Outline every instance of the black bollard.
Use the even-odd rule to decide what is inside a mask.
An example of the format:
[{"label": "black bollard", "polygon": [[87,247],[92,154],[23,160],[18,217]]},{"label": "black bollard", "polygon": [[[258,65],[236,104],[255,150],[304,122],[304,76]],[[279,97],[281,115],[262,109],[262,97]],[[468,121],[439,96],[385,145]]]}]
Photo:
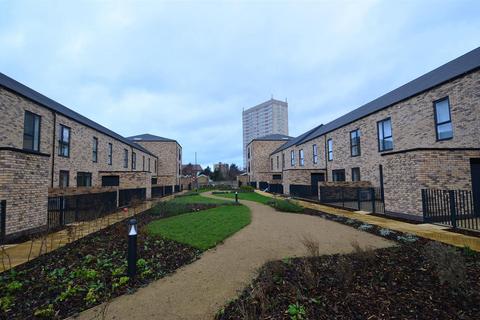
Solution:
[{"label": "black bollard", "polygon": [[137,251],[137,223],[136,219],[130,219],[128,223],[128,258],[127,256],[128,267],[127,274],[129,278],[134,278],[136,274]]},{"label": "black bollard", "polygon": [[235,201],[238,205],[238,192],[235,192]]}]

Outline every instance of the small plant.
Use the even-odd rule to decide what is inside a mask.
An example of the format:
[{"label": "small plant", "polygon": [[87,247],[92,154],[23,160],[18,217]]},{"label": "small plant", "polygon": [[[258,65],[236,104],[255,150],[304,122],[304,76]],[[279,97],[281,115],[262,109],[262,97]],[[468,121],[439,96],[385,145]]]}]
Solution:
[{"label": "small plant", "polygon": [[371,229],[372,227],[373,229],[373,225],[365,223],[365,224],[360,225],[358,228],[359,230],[366,231]]},{"label": "small plant", "polygon": [[118,281],[113,283],[112,286],[114,289],[120,287],[121,287],[127,284],[130,278],[126,276],[123,276],[119,278]]},{"label": "small plant", "polygon": [[53,304],[49,304],[48,306],[37,309],[34,313],[34,316],[41,318],[49,318],[53,317],[55,312],[54,311]]},{"label": "small plant", "polygon": [[305,319],[306,315],[306,312],[304,306],[300,305],[298,302],[294,304],[290,304],[288,308],[286,313],[289,315],[291,320],[301,320]]},{"label": "small plant", "polygon": [[239,191],[242,192],[254,192],[255,189],[251,186],[241,186]]},{"label": "small plant", "polygon": [[302,237],[301,242],[304,246],[309,256],[316,257],[318,257],[320,254],[320,246],[318,241],[314,240],[312,236],[308,235],[309,236],[304,236]]},{"label": "small plant", "polygon": [[297,205],[287,200],[281,200],[275,199],[277,200],[269,201],[268,204],[269,205],[276,209],[277,211],[286,212],[299,213],[304,211],[303,207]]},{"label": "small plant", "polygon": [[69,284],[66,290],[61,293],[57,298],[58,301],[62,302],[66,300],[70,297],[75,295],[78,291],[78,288],[74,287],[70,284]]},{"label": "small plant", "polygon": [[345,223],[350,224],[354,224],[357,222],[355,220],[351,219],[347,219],[345,222]]},{"label": "small plant", "polygon": [[84,299],[87,304],[89,305],[93,304],[97,302],[98,296],[97,296],[95,288],[91,287],[88,291]]},{"label": "small plant", "polygon": [[13,304],[13,299],[11,296],[7,295],[0,298],[0,309],[4,312],[8,312]]},{"label": "small plant", "polygon": [[56,279],[61,278],[64,276],[65,272],[65,268],[55,268],[49,275],[49,277]]},{"label": "small plant", "polygon": [[138,259],[136,263],[137,267],[140,269],[145,269],[147,265],[147,264],[146,260],[141,258],[142,259]]},{"label": "small plant", "polygon": [[413,243],[417,241],[418,241],[418,237],[415,236],[411,234],[404,234],[406,235],[401,235],[397,236],[397,240],[403,242],[409,243]]},{"label": "small plant", "polygon": [[468,257],[475,257],[476,255],[476,251],[472,250],[469,246],[464,246],[462,250],[464,255]]},{"label": "small plant", "polygon": [[112,276],[117,277],[115,276],[120,276],[124,274],[125,274],[125,266],[120,266],[122,267],[118,267],[112,270]]},{"label": "small plant", "polygon": [[15,280],[11,282],[7,285],[7,290],[8,292],[13,293],[21,289],[23,285],[21,282]]},{"label": "small plant", "polygon": [[395,234],[395,232],[389,229],[383,228],[379,230],[380,235],[384,237],[388,236],[392,234]]}]

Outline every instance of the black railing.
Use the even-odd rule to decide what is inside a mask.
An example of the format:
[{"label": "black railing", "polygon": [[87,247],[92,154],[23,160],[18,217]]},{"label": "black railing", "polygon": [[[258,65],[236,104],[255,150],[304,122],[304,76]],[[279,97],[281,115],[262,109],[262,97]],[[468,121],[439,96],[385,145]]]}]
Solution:
[{"label": "black railing", "polygon": [[269,186],[268,182],[262,181],[260,182],[259,183],[259,189],[262,190],[266,190]]},{"label": "black railing", "polygon": [[170,184],[170,186],[165,186],[165,194],[163,195],[169,195],[173,194],[173,188]]},{"label": "black railing", "polygon": [[320,203],[338,207],[369,212],[376,213],[385,213],[384,204],[380,188],[366,187],[351,187],[329,186],[321,186],[320,189],[319,199]]},{"label": "black railing", "polygon": [[151,193],[152,197],[163,197],[165,194],[165,186],[156,186],[151,188]]},{"label": "black railing", "polygon": [[101,193],[97,193],[76,195],[48,197],[47,224],[49,229],[60,227],[73,222],[93,220],[116,211],[117,207],[117,192],[105,192]]},{"label": "black railing", "polygon": [[283,185],[281,184],[269,184],[269,192],[279,194],[283,194]]},{"label": "black railing", "polygon": [[5,238],[6,232],[6,200],[0,200],[0,243]]},{"label": "black railing", "polygon": [[181,185],[175,185],[174,188],[174,192],[177,193],[181,191],[180,186]]},{"label": "black railing", "polygon": [[472,191],[468,190],[450,190],[428,189],[422,189],[422,201],[424,221],[434,223],[445,225],[455,228],[474,230],[480,230],[480,208],[475,208]]},{"label": "black railing", "polygon": [[248,185],[254,188],[257,188],[257,182],[255,181],[251,182],[250,181]]},{"label": "black railing", "polygon": [[146,199],[146,188],[137,188],[135,189],[125,189],[119,190],[119,206],[121,207],[131,205],[133,202],[138,201],[145,201]]},{"label": "black railing", "polygon": [[311,185],[290,184],[289,188],[290,196],[306,199],[314,200],[318,201],[318,197],[313,191],[312,193],[312,189]]}]

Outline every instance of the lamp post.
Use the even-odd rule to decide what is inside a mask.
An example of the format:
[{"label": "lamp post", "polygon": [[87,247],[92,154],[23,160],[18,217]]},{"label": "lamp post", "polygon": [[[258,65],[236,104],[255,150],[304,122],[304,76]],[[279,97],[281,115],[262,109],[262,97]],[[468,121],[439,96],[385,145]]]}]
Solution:
[{"label": "lamp post", "polygon": [[236,190],[235,195],[235,201],[238,205],[238,193]]},{"label": "lamp post", "polygon": [[130,219],[128,223],[128,253],[127,257],[128,267],[127,273],[128,277],[133,278],[135,277],[136,273],[137,251],[137,223],[136,219]]}]

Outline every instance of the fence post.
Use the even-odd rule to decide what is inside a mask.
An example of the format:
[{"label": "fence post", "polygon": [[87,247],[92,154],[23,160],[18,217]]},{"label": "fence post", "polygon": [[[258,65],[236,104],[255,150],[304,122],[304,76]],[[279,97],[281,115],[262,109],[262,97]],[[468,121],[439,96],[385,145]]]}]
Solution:
[{"label": "fence post", "polygon": [[[59,199],[59,207],[60,205],[59,212],[59,216],[60,214],[59,220],[60,226],[63,226],[65,223],[65,207],[66,205],[65,200],[66,202],[65,197],[61,196]],[[77,219],[77,213],[76,215],[76,221]]]},{"label": "fence post", "polygon": [[372,213],[376,213],[376,195],[375,188],[370,188],[370,193],[372,205]]},{"label": "fence post", "polygon": [[1,200],[0,203],[0,241],[4,241],[3,240],[5,236],[6,226],[6,200]]},{"label": "fence post", "polygon": [[344,191],[344,187],[340,187],[341,189],[342,206],[344,209],[345,205]]},{"label": "fence post", "polygon": [[360,193],[360,188],[357,188],[357,198],[358,210],[361,210],[361,202],[360,197],[361,191]]},{"label": "fence post", "polygon": [[456,209],[455,196],[455,192],[454,190],[450,190],[448,191],[449,195],[450,205],[450,210],[452,227],[455,228],[457,227],[456,220]]}]

